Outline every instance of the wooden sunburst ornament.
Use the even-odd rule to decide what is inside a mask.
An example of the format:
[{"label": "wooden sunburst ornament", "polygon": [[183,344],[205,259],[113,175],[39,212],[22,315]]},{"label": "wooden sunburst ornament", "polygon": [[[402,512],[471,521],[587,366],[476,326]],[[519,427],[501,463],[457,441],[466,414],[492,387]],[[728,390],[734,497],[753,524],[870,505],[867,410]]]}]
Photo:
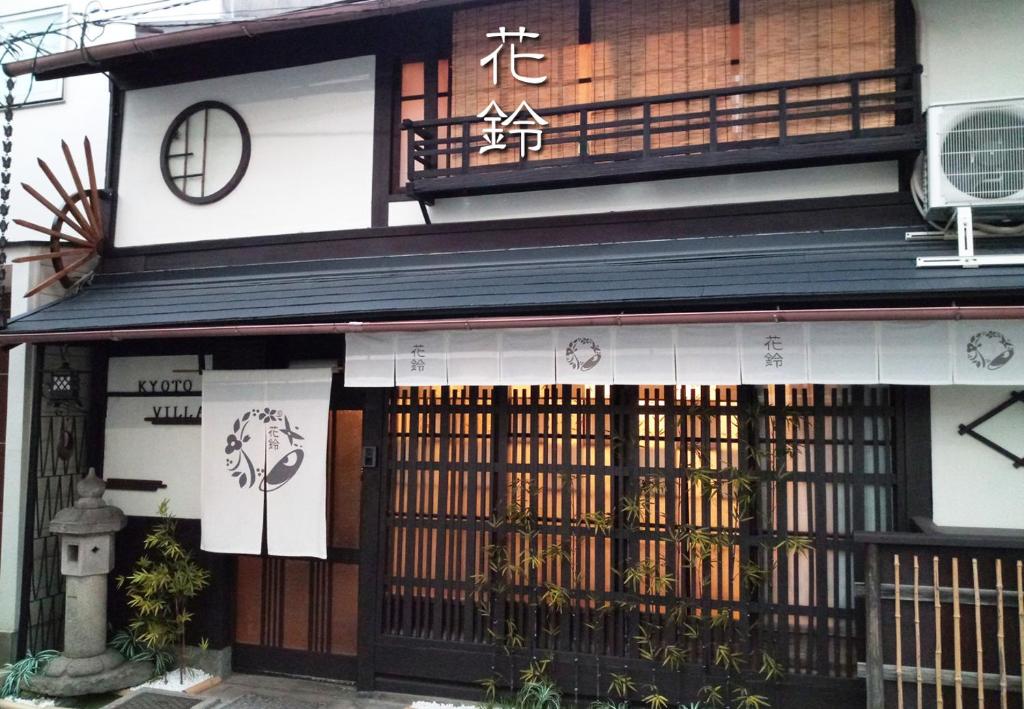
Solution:
[{"label": "wooden sunburst ornament", "polygon": [[68,290],[90,275],[97,265],[104,236],[104,226],[102,200],[105,196],[97,185],[94,163],[89,139],[85,137],[84,146],[88,186],[84,185],[67,143],[62,141],[62,150],[76,190],[69,194],[44,160],[38,159],[38,164],[64,203],[59,208],[30,185],[22,183],[22,188],[56,217],[51,225],[47,227],[20,219],[14,219],[14,224],[50,236],[49,252],[12,259],[16,263],[50,260],[55,272],[36,284],[25,294],[27,298],[58,282]]}]

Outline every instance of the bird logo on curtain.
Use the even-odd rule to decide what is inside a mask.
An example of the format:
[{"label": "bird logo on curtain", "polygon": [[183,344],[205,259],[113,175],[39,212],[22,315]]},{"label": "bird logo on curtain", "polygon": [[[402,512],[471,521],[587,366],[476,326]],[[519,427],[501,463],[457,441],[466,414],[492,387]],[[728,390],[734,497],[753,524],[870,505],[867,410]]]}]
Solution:
[{"label": "bird logo on curtain", "polygon": [[258,482],[260,491],[269,492],[278,489],[295,477],[301,467],[305,456],[302,442],[304,438],[299,432],[299,426],[293,424],[281,410],[266,407],[251,409],[235,420],[231,432],[226,438],[225,450],[227,471],[236,479],[240,488],[253,488]]},{"label": "bird logo on curtain", "polygon": [[967,355],[970,362],[980,369],[997,370],[1009,362],[1014,356],[1014,344],[998,331],[985,331],[973,335],[967,345]]},{"label": "bird logo on curtain", "polygon": [[567,362],[573,370],[584,372],[592,370],[601,361],[602,355],[600,346],[592,339],[588,337],[578,337],[570,342],[566,349],[566,358]]}]

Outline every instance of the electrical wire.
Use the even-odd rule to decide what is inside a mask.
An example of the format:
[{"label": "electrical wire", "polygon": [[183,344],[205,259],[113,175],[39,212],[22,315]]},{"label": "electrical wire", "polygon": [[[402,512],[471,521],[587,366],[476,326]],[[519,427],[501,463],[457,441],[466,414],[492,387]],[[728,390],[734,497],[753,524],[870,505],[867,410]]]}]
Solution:
[{"label": "electrical wire", "polygon": [[[0,22],[0,45],[2,49],[0,63],[22,58],[29,52],[33,61],[53,53],[43,46],[48,38],[61,37],[73,46],[70,50],[60,48],[61,52],[65,51],[86,50],[88,45],[97,43],[109,25],[122,24],[139,27],[141,23],[130,21],[134,18],[196,4],[205,0],[143,0],[105,11],[98,0],[93,0],[80,12],[72,13],[66,20],[52,22],[44,29],[33,32],[18,32],[4,36],[4,25]],[[36,82],[34,75],[30,74],[24,96],[13,108],[20,108],[30,103],[32,91]],[[94,34],[89,34],[90,27],[100,30]],[[97,17],[100,13],[107,13],[105,17]],[[110,79],[108,72],[101,72]],[[214,17],[211,22],[218,22]]]}]

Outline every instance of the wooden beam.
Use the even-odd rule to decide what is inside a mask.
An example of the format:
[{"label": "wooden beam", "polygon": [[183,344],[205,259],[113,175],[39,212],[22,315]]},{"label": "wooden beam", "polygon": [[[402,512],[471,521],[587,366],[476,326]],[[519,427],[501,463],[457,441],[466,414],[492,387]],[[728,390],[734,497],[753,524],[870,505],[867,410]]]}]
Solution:
[{"label": "wooden beam", "polygon": [[93,248],[91,242],[69,235],[69,234],[35,224],[22,219],[16,218],[13,222],[25,228],[39,232],[56,238],[65,240],[70,243],[79,245],[84,247]]}]

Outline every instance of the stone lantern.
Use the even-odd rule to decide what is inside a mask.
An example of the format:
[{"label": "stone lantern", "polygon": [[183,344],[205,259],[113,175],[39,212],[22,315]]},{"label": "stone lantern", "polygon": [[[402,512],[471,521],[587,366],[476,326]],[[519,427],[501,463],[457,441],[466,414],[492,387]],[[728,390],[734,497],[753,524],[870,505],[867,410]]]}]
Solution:
[{"label": "stone lantern", "polygon": [[140,684],[154,675],[151,663],[129,662],[117,651],[107,647],[107,594],[108,576],[114,565],[114,534],[126,526],[126,519],[122,509],[106,505],[102,498],[106,485],[91,470],[76,485],[77,500],[73,506],[60,510],[49,523],[49,531],[60,536],[61,571],[66,578],[64,652],[47,663],[43,671],[28,682],[31,691],[52,696],[74,696],[107,692]]}]

